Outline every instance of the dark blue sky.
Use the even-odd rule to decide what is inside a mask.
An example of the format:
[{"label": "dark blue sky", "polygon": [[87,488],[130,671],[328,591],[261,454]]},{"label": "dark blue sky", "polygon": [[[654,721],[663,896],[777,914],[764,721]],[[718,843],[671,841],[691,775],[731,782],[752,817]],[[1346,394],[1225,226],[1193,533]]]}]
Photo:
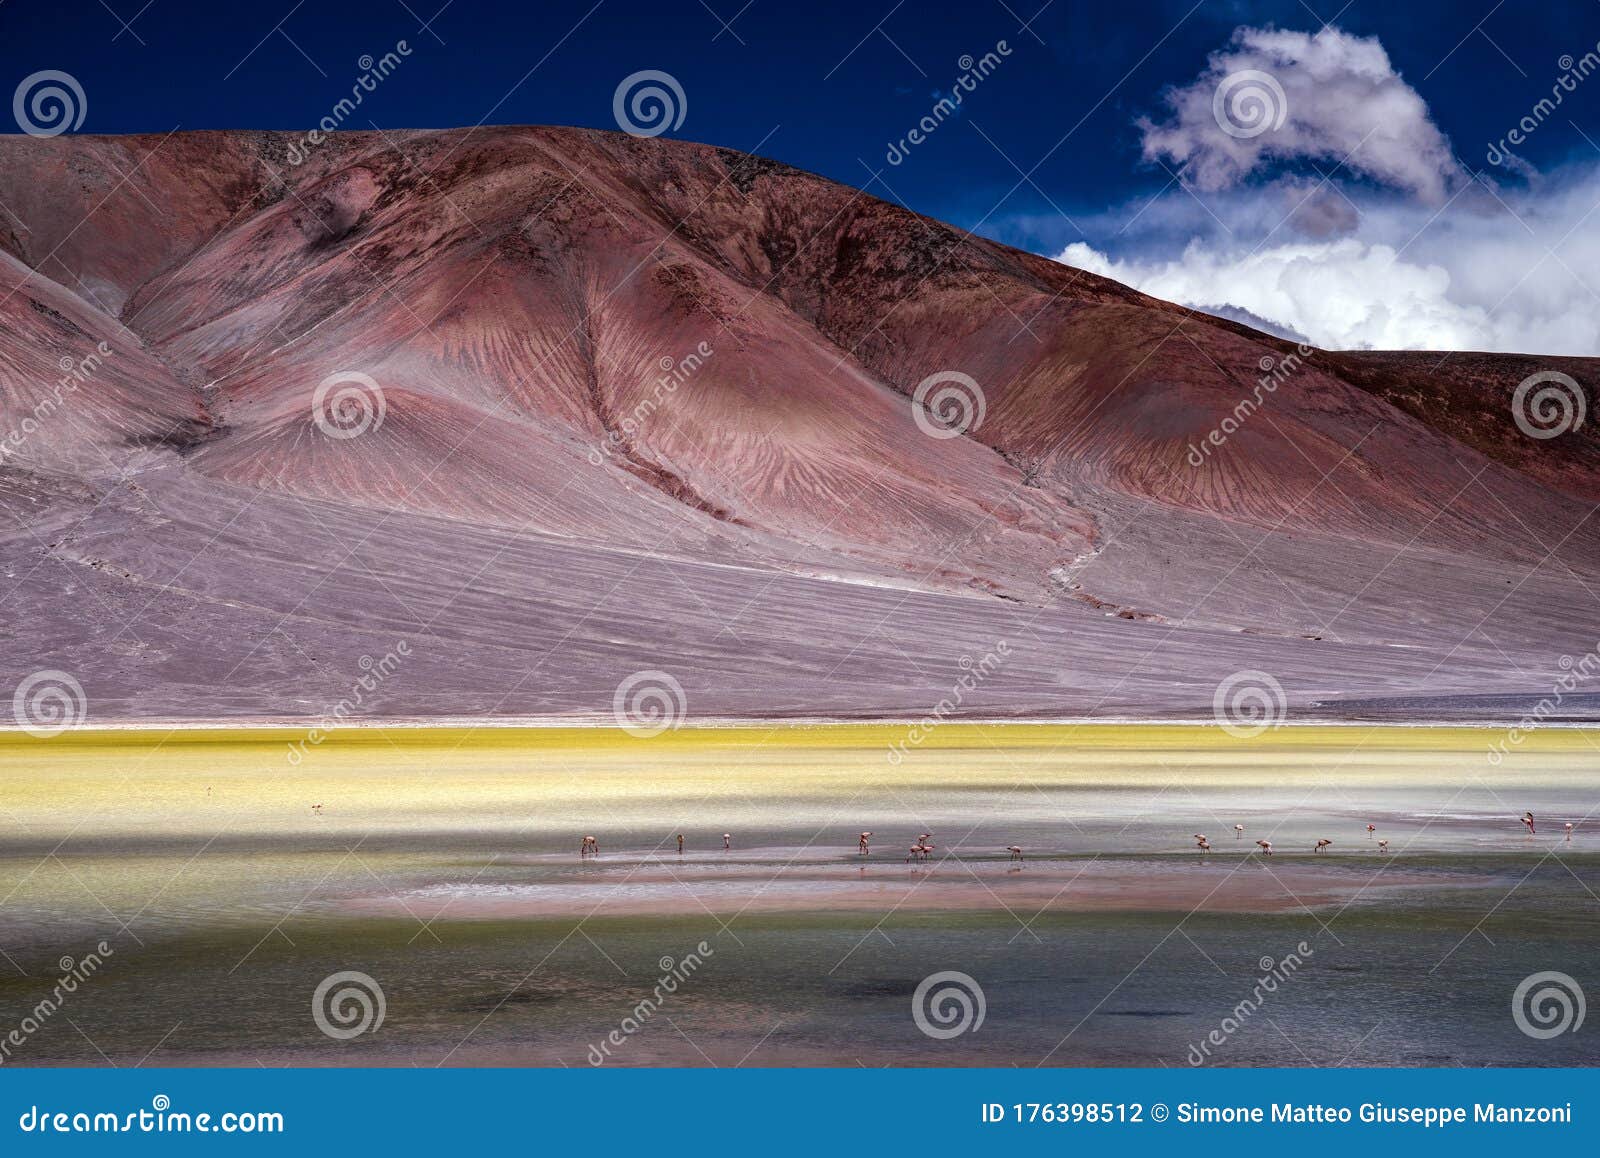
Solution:
[{"label": "dark blue sky", "polygon": [[[479,123],[555,123],[615,128],[611,99],[619,79],[643,68],[669,72],[687,92],[687,115],[675,136],[753,150],[858,186],[880,169],[887,184],[873,190],[966,227],[988,217],[981,231],[1043,251],[1077,238],[1056,212],[1094,211],[1161,188],[1168,175],[1140,161],[1136,115],[1158,112],[1163,86],[1190,81],[1239,24],[1316,31],[1323,17],[1354,34],[1378,37],[1460,153],[1480,164],[1485,142],[1500,136],[1559,76],[1558,58],[1591,50],[1600,38],[1600,5],[1591,0],[1534,5],[1477,0],[1303,0],[1124,0],[1120,3],[1026,0],[783,3],[778,0],[556,0],[503,4],[472,0],[372,0],[199,4],[159,0],[0,0],[0,81],[6,94],[34,71],[57,68],[78,78],[88,99],[84,133],[237,127],[304,128],[321,119],[361,72],[358,60],[407,39],[413,54],[365,103],[350,127],[460,126]],[[963,112],[897,167],[884,168],[884,155],[961,72],[959,57],[988,52],[1003,38],[1013,55],[966,100]],[[1600,142],[1599,77],[1531,140],[1524,156],[1541,169],[1600,155],[1578,130]]]}]

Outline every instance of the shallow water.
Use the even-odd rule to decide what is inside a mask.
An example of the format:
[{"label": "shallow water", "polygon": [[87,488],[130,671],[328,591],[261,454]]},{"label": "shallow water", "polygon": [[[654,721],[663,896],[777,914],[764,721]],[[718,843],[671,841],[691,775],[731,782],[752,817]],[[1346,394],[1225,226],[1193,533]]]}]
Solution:
[{"label": "shallow water", "polygon": [[[855,742],[462,749],[396,742],[314,748],[291,764],[282,742],[0,748],[6,791],[0,873],[0,1033],[32,1020],[6,1064],[279,1064],[949,1064],[1587,1064],[1600,1057],[1592,1026],[1545,1039],[1525,1034],[1512,1014],[1512,991],[1529,975],[1554,969],[1595,990],[1600,926],[1600,746],[1527,749],[1491,766],[1479,737],[1427,746],[1368,733],[1311,744],[1284,736],[1235,747],[1016,745],[996,730],[889,765],[880,747]],[[327,1036],[311,1012],[318,982],[346,969],[371,975],[384,994],[383,1024],[346,1041]],[[983,1023],[947,1039],[922,1032],[911,1010],[919,981],[946,969],[969,973],[983,993]],[[68,957],[76,969],[93,953],[99,971],[38,1016]],[[928,864],[905,864],[906,845],[933,832]],[[600,838],[598,860],[576,856],[581,834]],[[1191,834],[1204,832],[1218,851],[1202,861]],[[856,833],[873,831],[871,858],[856,855]],[[665,974],[673,991],[641,1007]],[[1533,836],[1516,819],[1527,809],[1539,819]]]}]

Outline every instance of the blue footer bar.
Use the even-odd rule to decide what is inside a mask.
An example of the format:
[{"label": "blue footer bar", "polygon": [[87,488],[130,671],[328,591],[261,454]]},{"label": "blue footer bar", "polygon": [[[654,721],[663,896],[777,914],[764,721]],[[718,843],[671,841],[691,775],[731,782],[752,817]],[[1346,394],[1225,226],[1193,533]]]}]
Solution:
[{"label": "blue footer bar", "polygon": [[1414,1154],[1543,1142],[1590,1145],[1600,1138],[1600,1076],[1593,1070],[816,1070],[141,1070],[0,1070],[3,1152],[21,1153],[87,1145],[104,1150],[231,1146],[288,1148],[303,1154],[394,1146],[408,1153],[429,1145],[500,1144],[538,1151],[554,1147],[604,1155],[635,1148],[676,1155],[728,1152],[734,1148],[820,1146],[857,1152],[878,1144],[966,1154],[968,1146],[1003,1145],[1008,1153],[1058,1151],[1064,1146],[1171,1154],[1175,1145],[1322,1139],[1332,1142],[1400,1141]]}]

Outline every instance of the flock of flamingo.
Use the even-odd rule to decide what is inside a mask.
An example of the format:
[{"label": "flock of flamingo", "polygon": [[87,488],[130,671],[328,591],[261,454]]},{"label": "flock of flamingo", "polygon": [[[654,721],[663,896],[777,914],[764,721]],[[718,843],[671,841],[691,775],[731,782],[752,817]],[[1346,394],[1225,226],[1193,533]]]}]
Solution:
[{"label": "flock of flamingo", "polygon": [[[925,862],[937,846],[931,842],[932,833],[921,833],[907,851],[906,862]],[[580,857],[598,856],[600,852],[597,837],[586,835],[581,838]],[[874,834],[871,830],[858,833],[858,853],[862,856],[871,856],[870,841]],[[1213,846],[1205,834],[1194,834],[1197,848],[1203,855],[1212,851]],[[1530,835],[1536,834],[1535,818],[1531,812],[1526,812],[1520,819]],[[1274,846],[1272,841],[1262,839],[1254,842],[1264,856],[1273,856]],[[1312,850],[1319,855],[1335,843],[1330,838],[1318,838]],[[1023,849],[1015,844],[1005,847],[1011,861],[1023,861]],[[1389,839],[1376,839],[1376,848],[1381,853],[1388,853]],[[1242,824],[1233,824],[1234,839],[1242,838],[1246,827]],[[731,834],[725,832],[722,836],[724,852],[731,849]],[[683,854],[685,839],[681,833],[676,836],[678,854]],[[1566,839],[1571,841],[1574,825],[1571,821],[1564,824]],[[1373,840],[1377,830],[1373,823],[1366,824],[1366,836]]]}]

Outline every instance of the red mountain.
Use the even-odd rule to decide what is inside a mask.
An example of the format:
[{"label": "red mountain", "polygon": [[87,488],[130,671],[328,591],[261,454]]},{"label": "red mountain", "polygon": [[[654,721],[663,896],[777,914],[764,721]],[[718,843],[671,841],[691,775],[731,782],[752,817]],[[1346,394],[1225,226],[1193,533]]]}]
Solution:
[{"label": "red mountain", "polygon": [[[40,668],[74,673],[98,717],[320,716],[349,694],[361,662],[406,640],[411,656],[355,709],[362,716],[610,714],[613,688],[634,669],[665,669],[682,682],[692,716],[922,715],[978,657],[1007,642],[1006,660],[959,706],[964,715],[1208,715],[1218,680],[1244,668],[1272,674],[1301,715],[1375,714],[1399,696],[1413,715],[1515,716],[1596,640],[1592,610],[1600,581],[1600,443],[1591,421],[1553,439],[1530,438],[1513,420],[1513,391],[1533,372],[1559,370],[1594,392],[1596,359],[1311,351],[963,232],[785,165],[717,148],[568,128],[337,135],[293,166],[287,133],[178,133],[163,137],[0,138],[0,432],[0,558],[11,683]],[[942,428],[912,397],[930,376],[982,406],[964,433]]]}]

